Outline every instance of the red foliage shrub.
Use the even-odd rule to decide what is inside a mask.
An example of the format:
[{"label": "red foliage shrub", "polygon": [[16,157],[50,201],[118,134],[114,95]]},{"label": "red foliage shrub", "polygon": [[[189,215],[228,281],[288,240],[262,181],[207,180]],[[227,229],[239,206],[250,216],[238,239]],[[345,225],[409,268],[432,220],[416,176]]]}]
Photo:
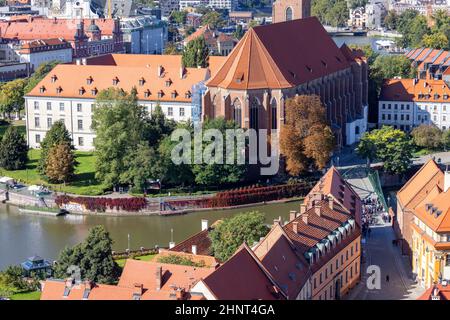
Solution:
[{"label": "red foliage shrub", "polygon": [[84,206],[87,210],[92,211],[104,212],[108,208],[112,210],[113,209],[134,212],[139,211],[143,209],[147,206],[147,201],[144,197],[122,198],[106,198],[82,197],[58,196],[55,200],[56,204],[61,207],[64,204],[71,203],[76,203]]}]

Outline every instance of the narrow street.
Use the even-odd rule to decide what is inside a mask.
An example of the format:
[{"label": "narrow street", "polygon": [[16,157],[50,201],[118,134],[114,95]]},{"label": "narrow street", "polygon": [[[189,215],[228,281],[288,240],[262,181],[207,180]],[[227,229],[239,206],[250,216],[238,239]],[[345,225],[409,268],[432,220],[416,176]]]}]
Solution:
[{"label": "narrow street", "polygon": [[[414,284],[411,278],[411,273],[407,257],[402,257],[399,248],[391,244],[394,239],[394,232],[390,224],[385,224],[379,216],[379,223],[371,228],[371,233],[363,245],[363,252],[365,260],[361,267],[362,275],[361,281],[345,298],[345,300],[414,300],[423,293],[424,289]],[[371,275],[366,273],[367,267],[371,265],[375,265],[380,267],[381,275],[381,288],[369,290],[366,285],[367,278]],[[385,279],[389,275],[389,282]]]}]

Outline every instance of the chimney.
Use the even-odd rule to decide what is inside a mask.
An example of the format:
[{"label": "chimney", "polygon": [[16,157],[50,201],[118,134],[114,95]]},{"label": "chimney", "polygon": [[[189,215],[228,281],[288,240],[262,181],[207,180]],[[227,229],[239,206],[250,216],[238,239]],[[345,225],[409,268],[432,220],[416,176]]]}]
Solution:
[{"label": "chimney", "polygon": [[192,249],[190,250],[192,250],[192,254],[197,255],[197,245],[192,245]]},{"label": "chimney", "polygon": [[178,290],[176,290],[176,299],[179,300],[183,300],[185,295],[185,291],[184,288],[178,288]]},{"label": "chimney", "polygon": [[135,296],[141,297],[143,292],[143,284],[141,283],[134,283],[134,287],[133,294]]},{"label": "chimney", "polygon": [[309,214],[305,213],[303,214],[302,215],[302,220],[305,224],[309,224],[308,223]]},{"label": "chimney", "polygon": [[328,204],[330,209],[333,210],[334,210],[334,201],[332,197],[330,197],[332,196],[328,197]]},{"label": "chimney", "polygon": [[297,215],[297,211],[293,210],[291,210],[290,213],[289,217],[289,221],[291,221],[295,219]]},{"label": "chimney", "polygon": [[320,218],[321,214],[321,206],[317,204],[317,205],[314,206],[314,210],[315,214],[317,214]]},{"label": "chimney", "polygon": [[76,65],[81,65],[81,60],[80,59],[76,59]]},{"label": "chimney", "polygon": [[185,75],[185,70],[184,66],[181,66],[180,69],[180,79],[183,79]]},{"label": "chimney", "polygon": [[273,222],[274,225],[276,225],[280,223],[281,222],[277,219],[274,219]]},{"label": "chimney", "polygon": [[304,214],[305,213],[307,208],[305,204],[301,204],[300,207],[300,214]]},{"label": "chimney", "polygon": [[447,167],[445,172],[444,175],[444,192],[445,192],[449,189],[450,185],[450,172]]},{"label": "chimney", "polygon": [[161,266],[157,266],[155,275],[156,277],[156,290],[160,290],[162,286],[162,268]]},{"label": "chimney", "polygon": [[82,65],[87,65],[87,59],[86,58],[82,58]]},{"label": "chimney", "polygon": [[85,280],[85,289],[87,290],[91,290],[93,287],[93,283],[91,281],[87,280],[86,282]]},{"label": "chimney", "polygon": [[71,278],[67,278],[65,282],[65,287],[70,289],[72,288],[74,283],[74,279],[70,277]]},{"label": "chimney", "polygon": [[163,68],[160,64],[158,67],[158,72],[157,70],[158,74],[158,77],[162,77],[163,72]]},{"label": "chimney", "polygon": [[298,222],[294,222],[292,223],[293,227],[293,231],[296,235],[298,232]]},{"label": "chimney", "polygon": [[201,230],[203,231],[208,229],[209,227],[209,221],[206,219],[202,219],[201,222]]},{"label": "chimney", "polygon": [[175,247],[175,242],[169,242],[169,249],[173,249],[171,248]]}]

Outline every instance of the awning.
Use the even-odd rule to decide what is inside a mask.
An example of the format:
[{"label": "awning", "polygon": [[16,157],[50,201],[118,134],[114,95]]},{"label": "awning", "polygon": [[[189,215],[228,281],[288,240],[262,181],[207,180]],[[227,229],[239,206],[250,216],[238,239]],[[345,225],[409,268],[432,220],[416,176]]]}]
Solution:
[{"label": "awning", "polygon": [[9,177],[8,177],[4,176],[6,177],[1,177],[0,179],[0,183],[4,183],[5,184],[14,182],[14,179]]}]

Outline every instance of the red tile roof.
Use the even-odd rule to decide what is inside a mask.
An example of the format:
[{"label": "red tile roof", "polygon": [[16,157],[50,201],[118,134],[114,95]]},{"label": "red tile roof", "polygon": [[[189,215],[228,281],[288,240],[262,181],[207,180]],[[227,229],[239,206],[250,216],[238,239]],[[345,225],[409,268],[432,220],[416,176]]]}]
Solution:
[{"label": "red tile roof", "polygon": [[[0,21],[0,36],[4,38],[17,38],[21,40],[30,40],[56,38],[62,38],[68,41],[73,41],[77,25],[81,21],[78,19],[50,19],[42,17],[30,17],[27,19],[21,19],[13,21]],[[96,23],[101,30],[103,35],[112,35],[114,27],[114,19],[96,19]],[[84,19],[85,27],[90,24],[91,19]]]},{"label": "red tile roof", "polygon": [[450,88],[446,82],[442,80],[405,79],[389,79],[391,80],[386,80],[382,86],[379,101],[395,101],[418,102],[450,102]]},{"label": "red tile roof", "polygon": [[309,18],[296,20],[251,28],[244,36],[230,54],[223,65],[214,77],[208,82],[208,86],[235,89],[290,88],[350,67],[347,59],[339,49],[315,16]]},{"label": "red tile roof", "polygon": [[[446,286],[440,284],[436,284],[431,287],[424,292],[417,300],[445,300],[450,300],[450,286],[446,285]],[[433,295],[435,298],[433,299]]]},{"label": "red tile roof", "polygon": [[220,300],[267,300],[284,299],[284,295],[269,272],[265,268],[252,251],[247,245],[243,244],[230,259],[202,281],[213,295]]}]

